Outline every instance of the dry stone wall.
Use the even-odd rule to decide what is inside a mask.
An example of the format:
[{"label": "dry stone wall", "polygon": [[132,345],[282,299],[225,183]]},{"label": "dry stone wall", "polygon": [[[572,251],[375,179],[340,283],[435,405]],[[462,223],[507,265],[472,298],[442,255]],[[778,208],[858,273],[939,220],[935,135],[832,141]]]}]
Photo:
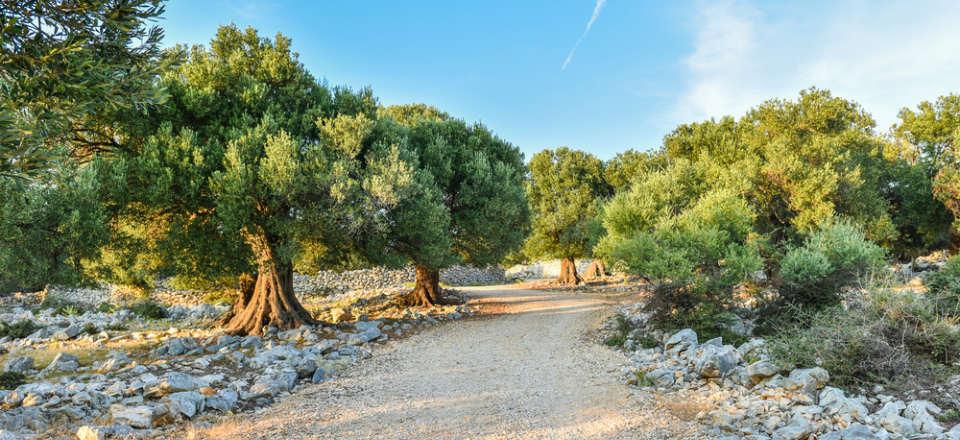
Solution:
[{"label": "dry stone wall", "polygon": [[[415,273],[414,268],[410,266],[398,269],[389,269],[380,267],[368,269],[344,271],[322,271],[313,275],[297,274],[294,279],[295,289],[299,292],[334,291],[367,290],[386,289],[406,286],[415,281]],[[484,268],[457,265],[440,271],[440,282],[452,286],[463,286],[501,284],[506,282],[505,270],[497,266],[491,266]]]},{"label": "dry stone wall", "polygon": [[[561,259],[534,262],[529,264],[512,266],[505,271],[506,278],[512,280],[529,280],[551,278],[557,278],[560,273]],[[580,259],[575,261],[578,273],[584,273],[593,260],[591,259]]]}]

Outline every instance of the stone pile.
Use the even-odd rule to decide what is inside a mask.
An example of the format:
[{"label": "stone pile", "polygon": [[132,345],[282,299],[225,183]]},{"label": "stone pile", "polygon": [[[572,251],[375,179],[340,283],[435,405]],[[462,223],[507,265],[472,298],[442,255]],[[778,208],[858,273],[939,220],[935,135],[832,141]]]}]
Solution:
[{"label": "stone pile", "polygon": [[938,251],[928,255],[918,257],[909,262],[896,264],[891,267],[891,271],[903,282],[917,286],[922,285],[927,276],[938,271],[944,267],[951,255],[946,251]]},{"label": "stone pile", "polygon": [[[80,340],[99,340],[108,338],[109,334],[105,330],[120,326],[137,318],[130,310],[122,309],[111,312],[87,311],[77,315],[59,316],[50,309],[36,311],[15,305],[10,311],[0,313],[0,321],[11,324],[29,320],[39,328],[27,337],[15,340],[9,337],[0,338],[0,346],[8,351],[12,351],[21,348],[59,341]],[[190,322],[216,318],[226,311],[227,307],[204,304],[198,306],[173,306],[165,308],[171,321]]]},{"label": "stone pile", "polygon": [[[222,413],[260,407],[291,391],[299,384],[326,381],[355,360],[372,355],[368,344],[380,343],[413,331],[417,327],[460,318],[467,313],[462,307],[451,312],[435,316],[408,311],[403,320],[371,320],[333,326],[305,326],[282,333],[270,328],[264,336],[238,337],[210,332],[204,337],[185,336],[181,330],[138,332],[110,337],[110,341],[125,339],[153,341],[156,345],[147,353],[110,352],[105,359],[84,362],[69,353],[59,353],[47,365],[40,365],[31,355],[31,349],[17,341],[6,341],[3,346],[16,351],[8,357],[3,369],[23,373],[34,380],[11,390],[0,390],[0,439],[25,439],[56,438],[67,430],[79,438],[139,438],[156,434],[165,425],[194,418],[209,412]],[[118,311],[108,317],[50,317],[41,312],[38,319],[116,320],[135,319]],[[173,316],[195,317],[210,310],[185,308]],[[17,316],[26,317],[29,312],[20,310]]]},{"label": "stone pile", "polygon": [[[904,402],[888,396],[867,397],[849,396],[842,390],[828,386],[829,372],[821,368],[795,369],[789,372],[780,370],[770,359],[763,339],[753,339],[737,347],[727,344],[720,338],[701,342],[694,330],[686,329],[665,337],[654,348],[637,348],[630,356],[630,362],[622,372],[628,383],[639,386],[699,393],[709,400],[718,401],[714,409],[700,413],[697,417],[705,424],[716,428],[724,439],[782,440],[909,439],[960,440],[960,424],[948,430],[936,418],[943,411],[935,405],[923,400]],[[634,349],[636,344],[628,339],[627,349]],[[634,316],[634,321],[642,321],[646,317]]]},{"label": "stone pile", "polygon": [[[391,269],[380,267],[359,270],[343,271],[321,271],[314,275],[307,275],[297,274],[294,278],[294,287],[297,292],[343,292],[357,290],[375,290],[396,288],[411,284],[415,281],[415,269],[409,266],[399,269]],[[507,282],[503,269],[497,266],[482,268],[470,266],[458,265],[440,270],[440,282],[452,286],[463,286],[501,284]]]}]

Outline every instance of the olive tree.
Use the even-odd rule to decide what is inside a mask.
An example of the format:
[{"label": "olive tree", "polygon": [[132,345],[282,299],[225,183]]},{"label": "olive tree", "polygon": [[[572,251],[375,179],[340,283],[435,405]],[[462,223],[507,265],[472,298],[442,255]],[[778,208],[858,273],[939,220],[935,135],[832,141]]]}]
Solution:
[{"label": "olive tree", "polygon": [[97,153],[125,148],[126,142],[117,129],[117,124],[135,124],[146,107],[161,101],[163,94],[154,84],[162,30],[149,24],[163,13],[161,0],[104,0],[77,2],[66,2],[51,0],[25,0],[4,3],[0,10],[0,149],[0,176],[21,176],[40,173],[51,166],[50,162],[67,154],[86,159]]},{"label": "olive tree", "polygon": [[384,136],[401,145],[413,156],[408,162],[415,165],[417,178],[422,185],[421,195],[408,198],[394,210],[397,221],[379,233],[369,234],[380,244],[364,251],[368,255],[393,256],[414,263],[416,274],[415,286],[409,296],[413,305],[433,305],[442,301],[438,270],[453,264],[463,263],[481,266],[495,264],[521,245],[529,228],[529,212],[523,188],[524,168],[523,157],[518,148],[494,135],[489,129],[479,124],[468,124],[436,109],[422,104],[385,107],[379,111],[380,119],[366,133],[366,143],[384,143]]},{"label": "olive tree", "polygon": [[177,48],[168,55],[169,67],[161,78],[170,95],[167,105],[151,114],[156,130],[146,136],[137,152],[117,164],[127,179],[131,194],[126,202],[127,217],[154,223],[155,248],[171,272],[251,280],[236,304],[226,326],[228,333],[259,334],[268,326],[284,329],[314,322],[293,292],[293,262],[305,248],[337,252],[369,223],[391,223],[387,217],[417,180],[398,145],[378,144],[366,148],[358,142],[325,134],[336,129],[327,122],[339,114],[360,121],[375,114],[376,102],[369,90],[355,92],[340,88],[331,90],[308,73],[290,49],[290,40],[280,35],[272,40],[260,37],[255,30],[221,27],[209,47]]},{"label": "olive tree", "polygon": [[[913,202],[909,206],[923,208],[923,213],[910,219],[912,223],[924,229],[925,235],[936,237],[938,232],[948,231],[949,227],[942,227],[953,217],[954,241],[959,228],[956,218],[960,218],[960,152],[957,148],[960,143],[960,95],[953,94],[939,97],[935,102],[925,101],[919,104],[915,110],[906,108],[902,109],[899,115],[900,121],[894,128],[894,133],[903,146],[910,152],[912,167],[901,167],[912,172],[914,185],[917,190],[903,195],[904,201]],[[929,200],[931,192],[936,200]]]},{"label": "olive tree", "polygon": [[562,147],[555,150],[545,150],[534,155],[529,164],[530,174],[527,189],[530,206],[533,213],[532,232],[525,245],[525,252],[529,258],[559,258],[561,262],[561,271],[557,281],[566,284],[577,284],[582,280],[576,270],[575,259],[590,256],[595,243],[602,231],[597,217],[602,200],[611,194],[611,189],[604,179],[603,163],[596,157],[584,152]]}]

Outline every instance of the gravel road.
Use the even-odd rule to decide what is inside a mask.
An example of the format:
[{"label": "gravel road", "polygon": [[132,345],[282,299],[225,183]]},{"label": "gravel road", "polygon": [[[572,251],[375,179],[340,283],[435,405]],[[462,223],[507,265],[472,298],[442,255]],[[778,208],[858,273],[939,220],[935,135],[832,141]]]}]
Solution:
[{"label": "gravel road", "polygon": [[629,388],[619,382],[616,375],[624,356],[595,342],[589,335],[598,328],[613,301],[603,296],[522,290],[509,285],[466,289],[481,312],[481,317],[441,325],[377,349],[375,355],[331,382],[307,386],[283,400],[256,413],[229,418],[212,427],[193,432],[189,437],[247,439],[709,439],[682,409],[685,403]]}]

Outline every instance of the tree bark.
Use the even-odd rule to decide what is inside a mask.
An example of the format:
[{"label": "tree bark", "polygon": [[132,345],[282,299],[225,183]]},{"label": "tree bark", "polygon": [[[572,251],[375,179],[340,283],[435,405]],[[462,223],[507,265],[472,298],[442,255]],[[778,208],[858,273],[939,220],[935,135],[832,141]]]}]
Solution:
[{"label": "tree bark", "polygon": [[439,270],[432,269],[417,265],[415,268],[416,274],[415,286],[409,295],[409,303],[414,306],[433,306],[441,303],[441,290],[439,284]]},{"label": "tree bark", "polygon": [[561,259],[561,268],[559,278],[558,276],[557,282],[562,284],[577,285],[583,281],[577,273],[574,258],[570,257]]},{"label": "tree bark", "polygon": [[256,285],[256,279],[252,274],[244,273],[238,277],[238,296],[231,309],[221,318],[220,323],[221,326],[225,326],[237,315],[243,312],[246,306],[252,299]]},{"label": "tree bark", "polygon": [[583,277],[585,279],[597,279],[601,278],[607,274],[607,272],[605,268],[605,264],[602,259],[596,258],[598,259],[594,259],[588,267]]},{"label": "tree bark", "polygon": [[241,335],[262,335],[267,327],[271,326],[281,330],[291,329],[306,324],[318,323],[296,298],[293,287],[293,263],[278,259],[265,234],[246,234],[246,238],[258,260],[258,271],[255,284],[248,299],[244,293],[238,300],[244,305],[235,305],[233,316],[225,326],[225,330],[228,334]]}]

